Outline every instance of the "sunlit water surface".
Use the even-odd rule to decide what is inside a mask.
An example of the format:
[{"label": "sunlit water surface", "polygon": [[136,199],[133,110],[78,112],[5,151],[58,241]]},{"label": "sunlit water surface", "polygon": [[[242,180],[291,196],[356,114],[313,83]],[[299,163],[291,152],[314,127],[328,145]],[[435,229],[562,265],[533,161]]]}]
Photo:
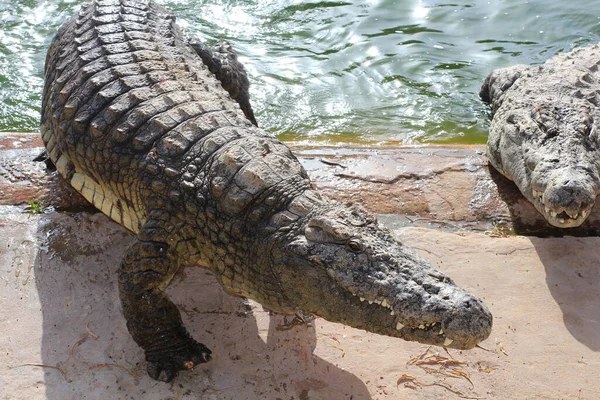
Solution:
[{"label": "sunlit water surface", "polygon": [[[587,0],[485,1],[451,2],[428,0],[321,1],[236,1],[162,0],[162,4],[175,11],[179,23],[189,32],[211,43],[219,39],[231,41],[250,74],[252,101],[261,126],[284,140],[356,142],[368,145],[391,143],[485,143],[489,114],[477,95],[482,81],[492,69],[518,63],[538,64],[557,53],[600,40],[600,17]],[[0,1],[0,131],[38,131],[46,47],[60,24],[78,9],[80,1]]]}]

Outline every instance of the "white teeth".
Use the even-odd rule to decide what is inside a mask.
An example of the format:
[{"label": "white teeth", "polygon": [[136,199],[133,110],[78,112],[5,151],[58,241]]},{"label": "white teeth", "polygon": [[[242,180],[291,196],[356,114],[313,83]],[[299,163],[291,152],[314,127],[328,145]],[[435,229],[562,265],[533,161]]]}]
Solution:
[{"label": "white teeth", "polygon": [[390,313],[390,315],[394,316],[395,314],[396,313],[392,310]]},{"label": "white teeth", "polygon": [[560,218],[559,221],[562,225],[563,224],[565,223],[565,219],[564,218]]},{"label": "white teeth", "polygon": [[417,327],[420,329],[425,329],[425,326],[422,324]]},{"label": "white teeth", "polygon": [[444,346],[446,347],[450,345],[451,343],[452,345],[453,340],[452,340],[448,338],[446,338],[444,342]]},{"label": "white teeth", "polygon": [[[383,307],[390,309],[392,308],[391,303],[388,303],[388,301],[386,299],[382,298],[380,300],[376,299],[377,300],[369,300],[368,301],[369,304],[373,304],[374,303],[382,306]],[[359,298],[361,302],[363,302],[367,301],[367,299],[365,297],[361,297],[357,295],[354,296],[360,297]],[[392,314],[393,315],[394,315],[393,311]]]},{"label": "white teeth", "polygon": [[556,218],[557,214],[554,212],[553,211],[549,211],[549,215],[553,218]]},{"label": "white teeth", "polygon": [[437,334],[442,335],[444,334],[444,333],[443,329],[440,329],[439,333]]},{"label": "white teeth", "polygon": [[590,214],[591,210],[586,210],[582,211],[582,214],[583,218],[588,218],[586,217]]},{"label": "white teeth", "polygon": [[405,325],[401,324],[403,323],[398,322],[396,326],[396,330],[400,330],[404,328]]}]

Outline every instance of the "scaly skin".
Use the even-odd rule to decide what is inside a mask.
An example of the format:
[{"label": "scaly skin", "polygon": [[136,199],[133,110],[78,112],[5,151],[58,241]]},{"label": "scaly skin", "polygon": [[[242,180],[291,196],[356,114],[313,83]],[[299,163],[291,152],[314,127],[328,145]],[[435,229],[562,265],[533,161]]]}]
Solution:
[{"label": "scaly skin", "polygon": [[578,227],[588,218],[600,189],[600,161],[599,155],[600,146],[596,121],[600,120],[600,86],[598,68],[600,61],[600,47],[593,45],[556,56],[539,67],[516,66],[492,71],[481,88],[480,97],[492,105],[493,117],[487,147],[488,158],[493,166],[506,177],[513,180],[523,194],[552,225],[562,228]]},{"label": "scaly skin", "polygon": [[[138,234],[124,255],[119,273],[119,286],[124,314],[133,339],[145,350],[150,377],[170,382],[178,372],[210,360],[210,350],[190,337],[177,310],[164,291],[180,266],[197,265],[211,268],[227,292],[257,300],[270,309],[285,313],[306,312],[373,332],[426,343],[469,349],[491,334],[492,316],[480,301],[454,285],[452,281],[398,242],[366,212],[322,198],[312,187],[304,169],[286,146],[253,125],[247,94],[247,77],[230,49],[208,57],[205,46],[183,36],[170,13],[151,2],[139,0],[105,0],[84,6],[80,15],[63,25],[48,51],[42,118],[42,135],[50,157],[61,174],[90,201],[116,221]],[[215,65],[227,66],[214,76]]]}]

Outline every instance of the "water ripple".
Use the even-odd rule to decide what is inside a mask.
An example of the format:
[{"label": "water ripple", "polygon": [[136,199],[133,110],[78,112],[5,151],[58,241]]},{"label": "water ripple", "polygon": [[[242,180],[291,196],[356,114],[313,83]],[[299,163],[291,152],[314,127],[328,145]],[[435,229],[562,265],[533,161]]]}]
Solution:
[{"label": "water ripple", "polygon": [[[471,0],[462,4],[432,0],[308,1],[163,0],[163,4],[174,10],[180,23],[190,33],[210,42],[220,39],[232,41],[250,75],[252,100],[261,126],[283,139],[373,143],[452,142],[482,143],[486,140],[488,123],[487,110],[477,97],[481,82],[492,69],[518,63],[538,64],[557,53],[600,40],[600,17],[590,12],[589,2],[581,0],[567,2],[555,0],[503,1]],[[0,2],[0,130],[34,131],[38,129],[45,50],[56,30],[77,8],[80,0]]]}]

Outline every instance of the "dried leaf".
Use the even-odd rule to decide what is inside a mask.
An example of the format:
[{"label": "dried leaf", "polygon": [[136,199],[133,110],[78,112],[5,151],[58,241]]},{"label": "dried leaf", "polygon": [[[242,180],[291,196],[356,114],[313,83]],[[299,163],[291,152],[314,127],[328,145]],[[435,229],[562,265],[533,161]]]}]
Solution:
[{"label": "dried leaf", "polygon": [[84,342],[88,339],[88,336],[86,336],[76,342],[71,348],[71,356],[74,357],[74,354],[75,348]]},{"label": "dried leaf", "polygon": [[403,383],[412,383],[419,384],[419,383],[416,378],[413,375],[405,374],[398,378],[397,382],[397,386],[398,386]]},{"label": "dried leaf", "polygon": [[86,330],[89,336],[90,336],[96,340],[99,339],[99,336],[92,332],[89,328],[89,321],[86,325]]},{"label": "dried leaf", "polygon": [[411,365],[420,360],[424,358],[429,352],[431,348],[432,347],[428,347],[424,352],[411,358],[406,364],[409,365]]},{"label": "dried leaf", "polygon": [[450,374],[456,374],[453,376],[459,377],[463,377],[469,381],[474,388],[474,384],[470,377],[470,375],[466,372],[462,370],[455,368],[454,368],[450,371],[447,372]]},{"label": "dried leaf", "polygon": [[134,377],[138,377],[140,375],[138,374],[133,372],[133,371],[126,367],[118,364],[97,364],[92,366],[91,365],[90,369],[97,368],[111,367],[115,367],[120,368],[124,370],[132,376]]},{"label": "dried leaf", "polygon": [[65,371],[61,368],[57,366],[41,363],[24,363],[24,365],[29,366],[44,367],[56,369],[60,371],[63,376],[66,381],[67,379],[67,377]]},{"label": "dried leaf", "polygon": [[500,342],[498,343],[499,349],[504,355],[508,356],[508,355],[504,349],[504,347],[502,343]]},{"label": "dried leaf", "polygon": [[476,347],[488,352],[490,352],[492,351],[488,349],[478,344],[477,343]]},{"label": "dried leaf", "polygon": [[445,366],[452,365],[468,365],[468,362],[455,359],[449,359],[445,357],[437,356],[433,356],[427,358],[423,360],[419,360],[415,362],[416,365],[431,364],[437,364]]}]

